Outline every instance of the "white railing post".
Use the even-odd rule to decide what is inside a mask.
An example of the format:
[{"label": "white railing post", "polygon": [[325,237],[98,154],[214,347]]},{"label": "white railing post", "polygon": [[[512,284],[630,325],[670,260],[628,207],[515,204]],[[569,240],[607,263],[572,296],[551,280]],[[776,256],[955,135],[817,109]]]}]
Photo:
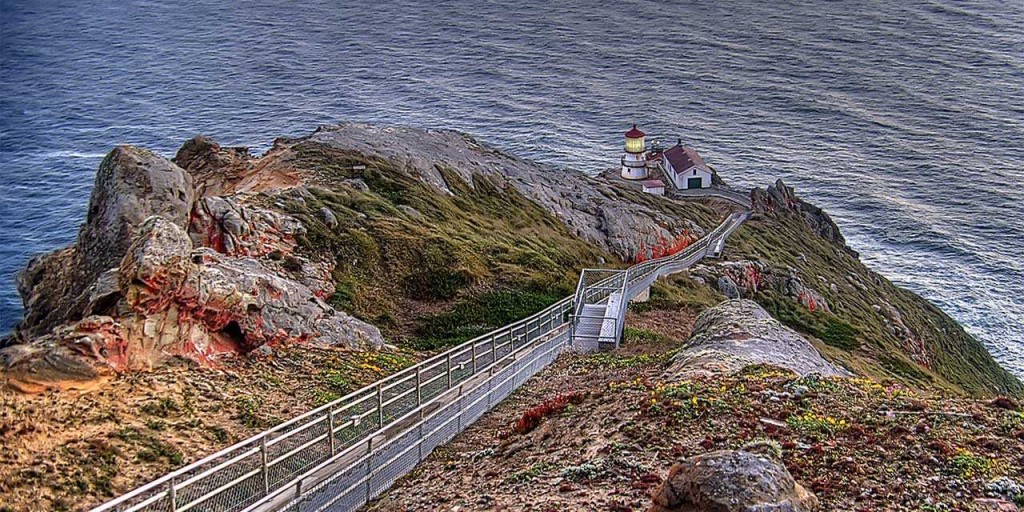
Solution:
[{"label": "white railing post", "polygon": [[378,420],[379,420],[378,427],[383,429],[384,423],[383,396],[383,388],[381,383],[378,383],[376,392],[377,396]]},{"label": "white railing post", "polygon": [[417,401],[417,406],[422,405],[422,398],[421,375],[421,366],[417,365],[415,375],[416,379],[415,381]]},{"label": "white railing post", "polygon": [[327,412],[328,420],[328,432],[330,452],[332,456],[335,454],[336,448],[335,434],[334,421],[334,414],[333,409],[329,407]]},{"label": "white railing post", "polygon": [[173,478],[171,478],[168,483],[168,495],[170,503],[171,511],[176,512],[178,508],[177,503],[176,489]]},{"label": "white railing post", "polygon": [[474,341],[471,346],[472,352],[472,372],[474,376],[477,372],[477,357],[476,342]]},{"label": "white railing post", "polygon": [[264,493],[268,495],[270,490],[269,481],[268,458],[266,439],[266,434],[260,437],[260,445],[259,449],[261,457],[261,470],[263,483]]},{"label": "white railing post", "polygon": [[451,352],[448,352],[446,357],[447,375],[447,389],[452,389],[452,365]]}]

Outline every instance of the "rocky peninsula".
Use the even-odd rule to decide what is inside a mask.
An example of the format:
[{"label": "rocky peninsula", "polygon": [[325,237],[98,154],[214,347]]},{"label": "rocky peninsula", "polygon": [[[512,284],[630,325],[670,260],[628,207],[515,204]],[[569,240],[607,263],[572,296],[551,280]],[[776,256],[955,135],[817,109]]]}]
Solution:
[{"label": "rocky peninsula", "polygon": [[[431,353],[522,317],[572,293],[581,267],[626,265],[643,247],[687,233],[698,238],[738,207],[721,199],[673,199],[647,194],[604,176],[592,177],[514,157],[457,132],[344,124],[321,127],[307,137],[279,139],[260,157],[200,135],[186,142],[172,159],[141,148],[119,145],[102,161],[79,238],[72,246],[34,258],[17,279],[26,314],[15,332],[0,344],[3,378],[0,431],[10,449],[0,459],[0,496],[10,509],[81,509],[399,369]],[[791,502],[834,510],[872,510],[883,505],[902,511],[925,505],[927,478],[942,475],[939,502],[972,504],[985,494],[1014,498],[986,487],[997,477],[1019,477],[1024,466],[1024,419],[1015,403],[1024,386],[992,359],[981,343],[936,307],[863,265],[828,215],[781,182],[751,192],[753,215],[730,239],[725,257],[656,283],[649,301],[631,305],[627,345],[619,353],[560,359],[541,382],[526,387],[476,425],[375,507],[386,511],[397,500],[413,510],[438,510],[445,503],[484,508],[503,505],[496,492],[486,499],[454,485],[435,489],[416,479],[450,472],[452,452],[473,459],[460,473],[469,486],[506,463],[522,471],[500,475],[532,493],[531,504],[592,503],[645,509],[653,492],[660,510],[677,510],[659,484],[691,470],[667,469],[672,461],[724,449],[756,454],[768,445],[768,462],[723,453],[720,460],[772,465],[793,494]],[[546,420],[536,432],[510,436],[504,427],[527,406],[558,393],[554,384],[587,395],[574,411]],[[927,462],[901,489],[854,494],[852,486],[885,483],[870,461],[903,446]],[[580,462],[568,470],[542,454],[545,446]],[[893,410],[892,420],[853,423],[852,410],[868,417]],[[843,467],[860,476],[838,483],[825,469]],[[428,489],[411,502],[401,493],[412,485]],[[659,427],[649,446],[637,441]],[[977,470],[963,453],[988,464]],[[704,468],[709,456],[690,462]],[[524,504],[511,496],[504,506]]]}]

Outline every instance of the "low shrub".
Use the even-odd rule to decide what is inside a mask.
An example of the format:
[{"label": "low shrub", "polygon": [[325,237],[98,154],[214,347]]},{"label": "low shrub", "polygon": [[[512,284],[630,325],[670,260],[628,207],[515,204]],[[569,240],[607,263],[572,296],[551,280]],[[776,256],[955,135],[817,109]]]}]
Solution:
[{"label": "low shrub", "polygon": [[523,414],[512,426],[511,432],[522,435],[528,433],[538,427],[546,417],[562,412],[571,405],[577,405],[583,402],[584,398],[583,394],[576,391],[569,391],[571,392],[557,395],[526,411]]},{"label": "low shrub", "polygon": [[957,475],[965,479],[976,477],[988,477],[993,471],[995,467],[994,463],[986,457],[980,455],[976,455],[965,449],[960,449],[950,462]]}]

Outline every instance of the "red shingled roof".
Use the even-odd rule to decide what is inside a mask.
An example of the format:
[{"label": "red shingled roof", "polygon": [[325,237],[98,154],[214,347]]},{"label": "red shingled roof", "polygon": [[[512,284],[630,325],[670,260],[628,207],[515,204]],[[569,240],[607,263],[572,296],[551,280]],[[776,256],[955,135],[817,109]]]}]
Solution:
[{"label": "red shingled roof", "polygon": [[639,130],[636,124],[633,124],[633,128],[625,133],[625,137],[630,138],[640,138],[645,136],[645,133]]},{"label": "red shingled roof", "polygon": [[672,167],[674,172],[678,174],[688,170],[695,166],[701,169],[707,169],[706,165],[698,153],[691,148],[677,145],[665,151],[664,155],[668,160]]},{"label": "red shingled roof", "polygon": [[652,188],[665,187],[665,183],[658,179],[652,179],[646,180],[641,182],[644,187],[648,188]]}]

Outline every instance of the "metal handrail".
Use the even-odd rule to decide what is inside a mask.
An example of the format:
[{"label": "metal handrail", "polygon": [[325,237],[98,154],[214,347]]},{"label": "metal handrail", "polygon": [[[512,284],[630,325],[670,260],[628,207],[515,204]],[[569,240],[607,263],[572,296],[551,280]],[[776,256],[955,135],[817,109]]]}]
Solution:
[{"label": "metal handrail", "polygon": [[[387,449],[388,445],[396,442],[403,434],[416,428],[436,416],[441,412],[441,408],[427,414],[423,415],[421,421],[416,425],[412,425],[383,442],[379,449]],[[269,503],[289,489],[290,485],[287,484],[242,512],[249,512]],[[337,495],[340,497],[366,484],[368,480],[377,471],[371,471]],[[561,345],[557,344],[542,353],[534,354],[528,362],[532,363],[559,349]],[[350,464],[352,466],[368,463],[373,455],[373,451],[368,451]],[[468,390],[461,389],[457,390],[459,395],[467,395],[489,383],[485,382],[474,385]],[[317,512],[329,510],[336,504],[337,497],[316,508]],[[513,374],[496,383],[490,383],[492,388],[501,386],[515,379],[517,375]],[[418,445],[413,444],[394,456],[400,458]],[[430,437],[442,429],[443,425],[423,434],[424,438]],[[468,406],[471,407],[488,398],[485,394],[478,398]],[[410,413],[406,416],[414,416],[416,412],[422,413],[421,409]],[[292,482],[300,484],[302,476]],[[518,356],[517,352],[509,355],[509,357]],[[339,454],[335,459],[341,459],[343,454]],[[309,472],[314,473],[319,467]],[[313,485],[314,488],[323,482]],[[327,462],[320,466],[328,466]]]},{"label": "metal handrail", "polygon": [[[620,308],[628,302],[629,287],[666,265],[694,256],[724,233],[738,225],[734,214],[699,241],[677,254],[638,264],[591,284],[596,288],[587,291],[582,271],[577,292],[534,314],[460,344],[419,363],[302,414],[148,483],[94,509],[98,512],[117,510],[133,511],[166,501],[170,503],[162,509],[180,512],[203,505],[241,484],[257,478],[256,490],[240,489],[246,495],[233,497],[229,504],[215,509],[235,510],[263,500],[295,475],[303,474],[341,453],[367,443],[367,450],[374,448],[372,433],[385,430],[401,419],[470,378],[504,361],[535,340],[567,325],[574,326],[583,305],[599,296],[598,302],[607,301],[611,290],[618,289],[623,296]],[[329,444],[328,456],[313,460],[293,461],[294,457],[325,441]],[[622,322],[616,315],[604,315],[602,319],[611,318],[618,327]],[[339,434],[356,434],[350,440],[339,440]],[[226,474],[218,482],[207,481],[221,474]],[[271,469],[283,473],[271,479]],[[623,280],[616,286],[610,286],[617,278]],[[598,340],[613,337],[597,335]],[[186,492],[199,496],[186,497]]]},{"label": "metal handrail", "polygon": [[[532,315],[458,345],[417,364],[275,426],[267,430],[170,473],[94,509],[94,512],[117,510],[124,506],[126,511],[138,510],[146,505],[163,499],[181,495],[184,489],[244,461],[256,454],[260,455],[259,471],[253,475],[251,470],[242,474],[243,478],[232,478],[230,483],[235,484],[259,474],[267,475],[270,469],[283,463],[300,451],[294,447],[279,455],[267,457],[267,447],[281,444],[325,421],[331,422],[356,406],[371,401],[372,408],[352,416],[357,426],[365,418],[377,415],[383,428],[393,422],[384,417],[387,406],[411,397],[415,392],[418,404],[423,402],[423,387],[442,379],[446,381],[443,391],[502,360],[493,356],[511,344],[514,353],[516,343],[551,331],[565,324],[564,320],[554,321],[556,317],[563,318],[571,307],[573,297],[566,297],[545,309]],[[171,510],[180,512],[206,502],[232,487],[220,485],[186,502],[171,504]],[[440,366],[441,372],[396,395],[384,399],[384,393]],[[479,346],[485,347],[483,354],[490,354],[490,358],[484,366],[479,364],[464,375],[454,375],[465,370],[474,357],[465,361],[457,361],[461,357],[471,354],[480,355]],[[308,439],[303,439],[296,446],[303,448],[324,440],[324,434]],[[335,434],[345,426],[333,426]],[[142,499],[140,503],[128,504],[136,498]],[[293,425],[300,425],[293,429],[282,432]],[[292,472],[300,473],[303,469]]]}]

